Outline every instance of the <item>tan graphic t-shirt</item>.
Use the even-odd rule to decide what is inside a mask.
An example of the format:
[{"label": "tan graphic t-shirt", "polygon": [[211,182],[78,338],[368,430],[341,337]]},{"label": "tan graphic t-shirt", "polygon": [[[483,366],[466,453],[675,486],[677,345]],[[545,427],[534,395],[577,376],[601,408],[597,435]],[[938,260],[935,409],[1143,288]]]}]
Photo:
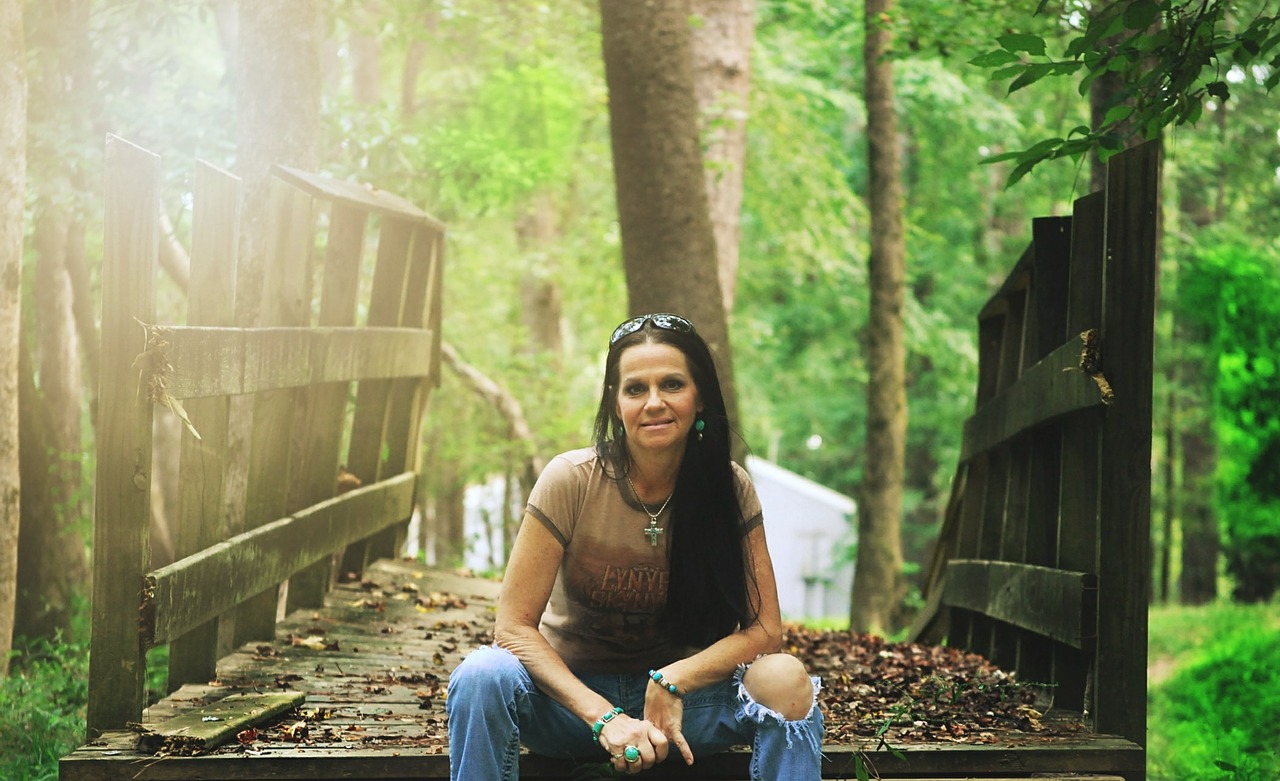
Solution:
[{"label": "tan graphic t-shirt", "polygon": [[[669,505],[658,517],[658,526],[664,530],[654,547],[645,531],[650,521],[625,481],[609,477],[593,447],[560,454],[547,465],[531,493],[527,510],[559,540],[566,550],[539,629],[572,670],[583,672],[629,672],[660,667],[696,651],[667,641],[656,628],[656,618],[666,601],[668,572],[668,527],[672,511]],[[743,536],[763,521],[759,502],[745,469],[733,464],[743,516]]]}]

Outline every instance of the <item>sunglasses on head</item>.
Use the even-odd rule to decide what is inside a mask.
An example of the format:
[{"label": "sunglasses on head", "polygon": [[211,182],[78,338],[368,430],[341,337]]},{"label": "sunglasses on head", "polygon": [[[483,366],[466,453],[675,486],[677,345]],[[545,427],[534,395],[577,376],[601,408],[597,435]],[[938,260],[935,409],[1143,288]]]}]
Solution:
[{"label": "sunglasses on head", "polygon": [[615,328],[608,342],[611,346],[624,337],[640,330],[646,322],[651,322],[657,327],[665,330],[686,333],[695,333],[694,325],[688,320],[678,315],[669,313],[654,313],[635,317],[625,321]]}]

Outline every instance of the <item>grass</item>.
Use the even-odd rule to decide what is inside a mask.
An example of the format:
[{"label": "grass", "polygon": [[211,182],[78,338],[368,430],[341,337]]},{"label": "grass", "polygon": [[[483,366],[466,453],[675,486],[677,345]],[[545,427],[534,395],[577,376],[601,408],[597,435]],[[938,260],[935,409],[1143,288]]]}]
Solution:
[{"label": "grass", "polygon": [[14,659],[9,677],[0,679],[0,756],[0,778],[16,781],[43,781],[57,778],[57,760],[83,740],[88,671],[88,651],[86,643],[59,638],[53,642],[41,641],[21,649]]},{"label": "grass", "polygon": [[[16,642],[9,677],[0,679],[0,779],[7,781],[55,781],[58,777],[58,760],[82,744],[85,737],[89,649],[87,605],[78,605],[71,632],[52,641]],[[153,702],[163,689],[167,670],[168,649],[166,645],[152,650],[147,657],[147,697]]]},{"label": "grass", "polygon": [[1280,654],[1280,604],[1240,605],[1224,603],[1198,607],[1156,607],[1151,610],[1149,621],[1149,661],[1154,674],[1149,682],[1148,735],[1148,781],[1270,781],[1280,777]]}]

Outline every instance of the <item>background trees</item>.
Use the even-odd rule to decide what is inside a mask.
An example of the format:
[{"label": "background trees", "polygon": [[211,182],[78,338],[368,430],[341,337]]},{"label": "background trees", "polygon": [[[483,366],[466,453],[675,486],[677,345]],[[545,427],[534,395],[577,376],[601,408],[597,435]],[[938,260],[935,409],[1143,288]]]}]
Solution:
[{"label": "background trees", "polygon": [[18,368],[20,308],[20,273],[23,244],[23,211],[25,187],[25,135],[26,129],[25,38],[21,4],[15,1],[0,3],[0,118],[0,158],[8,163],[0,167],[0,335],[0,429],[0,676],[7,671],[13,634],[16,597],[20,488],[18,441]]},{"label": "background trees", "polygon": [[[34,512],[35,528],[56,531],[57,563],[40,571],[71,574],[84,555],[95,380],[94,312],[102,137],[114,131],[166,156],[165,210],[179,247],[190,231],[187,197],[192,159],[259,177],[269,157],[404,193],[450,223],[445,333],[458,357],[517,400],[531,426],[528,440],[512,442],[509,424],[461,378],[447,372],[428,426],[427,530],[438,562],[458,560],[463,488],[495,476],[519,475],[532,451],[547,454],[585,442],[608,330],[652,289],[652,278],[628,279],[635,233],[616,200],[603,17],[597,2],[569,0],[550,6],[482,0],[285,2],[63,0],[25,3],[32,110],[25,126],[29,182],[22,280],[29,386],[64,434],[38,450],[21,475],[60,508]],[[860,346],[873,332],[867,295],[871,186],[863,2],[755,0],[747,61],[725,69],[752,76],[679,120],[701,131],[711,189],[743,175],[737,290],[704,317],[727,322],[743,433],[753,452],[855,496],[867,477],[865,396],[872,370]],[[1084,163],[1067,155],[1029,169],[1012,190],[1003,185],[1021,165],[1017,153],[1046,138],[1078,139],[1091,114],[1079,90],[1084,65],[1067,79],[1031,78],[1015,92],[969,61],[998,49],[1010,67],[1045,63],[1029,37],[992,41],[992,30],[1014,29],[1061,53],[1090,28],[1074,1],[1050,3],[1035,17],[1022,2],[901,0],[880,21],[897,42],[891,62],[898,126],[890,142],[901,156],[904,270],[902,308],[905,394],[911,416],[903,449],[902,568],[908,578],[927,550],[948,485],[974,383],[973,314],[1025,243],[1029,216],[1062,212],[1090,187]],[[1212,597],[1221,564],[1208,542],[1241,540],[1248,513],[1231,510],[1237,503],[1264,502],[1245,479],[1269,451],[1261,438],[1247,449],[1231,430],[1259,426],[1264,406],[1233,424],[1214,400],[1245,404],[1243,378],[1265,384],[1271,333],[1261,330],[1231,391],[1218,387],[1229,323],[1177,292],[1199,286],[1193,265],[1215,257],[1240,280],[1276,273],[1260,260],[1274,254],[1280,149],[1267,36],[1246,59],[1257,29],[1246,9],[1221,18],[1245,33],[1215,71],[1231,98],[1204,83],[1199,121],[1172,128],[1167,142],[1165,275],[1162,290],[1156,501],[1168,596]],[[722,13],[740,21],[747,3],[691,2],[703,26],[688,31],[698,52]],[[743,160],[714,152],[726,130],[742,132]],[[48,485],[48,463],[65,465],[66,495]],[[699,227],[692,255],[707,255],[709,228]],[[1223,248],[1231,235],[1254,237],[1245,251]],[[1233,303],[1238,314],[1262,305],[1242,293]],[[1197,504],[1201,483],[1218,485],[1211,502]],[[261,44],[255,29],[289,35]],[[1231,490],[1218,481],[1227,473],[1242,475]],[[180,286],[161,280],[176,303]]]}]

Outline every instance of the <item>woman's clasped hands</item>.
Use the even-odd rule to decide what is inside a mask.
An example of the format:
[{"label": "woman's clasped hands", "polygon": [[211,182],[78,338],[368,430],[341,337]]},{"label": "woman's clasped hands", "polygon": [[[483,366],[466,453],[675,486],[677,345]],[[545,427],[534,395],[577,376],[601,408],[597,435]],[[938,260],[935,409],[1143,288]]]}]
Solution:
[{"label": "woman's clasped hands", "polygon": [[650,768],[666,759],[670,742],[660,729],[648,720],[638,719],[621,714],[608,722],[599,733],[598,742],[609,753],[613,767],[622,773],[635,774]]}]

